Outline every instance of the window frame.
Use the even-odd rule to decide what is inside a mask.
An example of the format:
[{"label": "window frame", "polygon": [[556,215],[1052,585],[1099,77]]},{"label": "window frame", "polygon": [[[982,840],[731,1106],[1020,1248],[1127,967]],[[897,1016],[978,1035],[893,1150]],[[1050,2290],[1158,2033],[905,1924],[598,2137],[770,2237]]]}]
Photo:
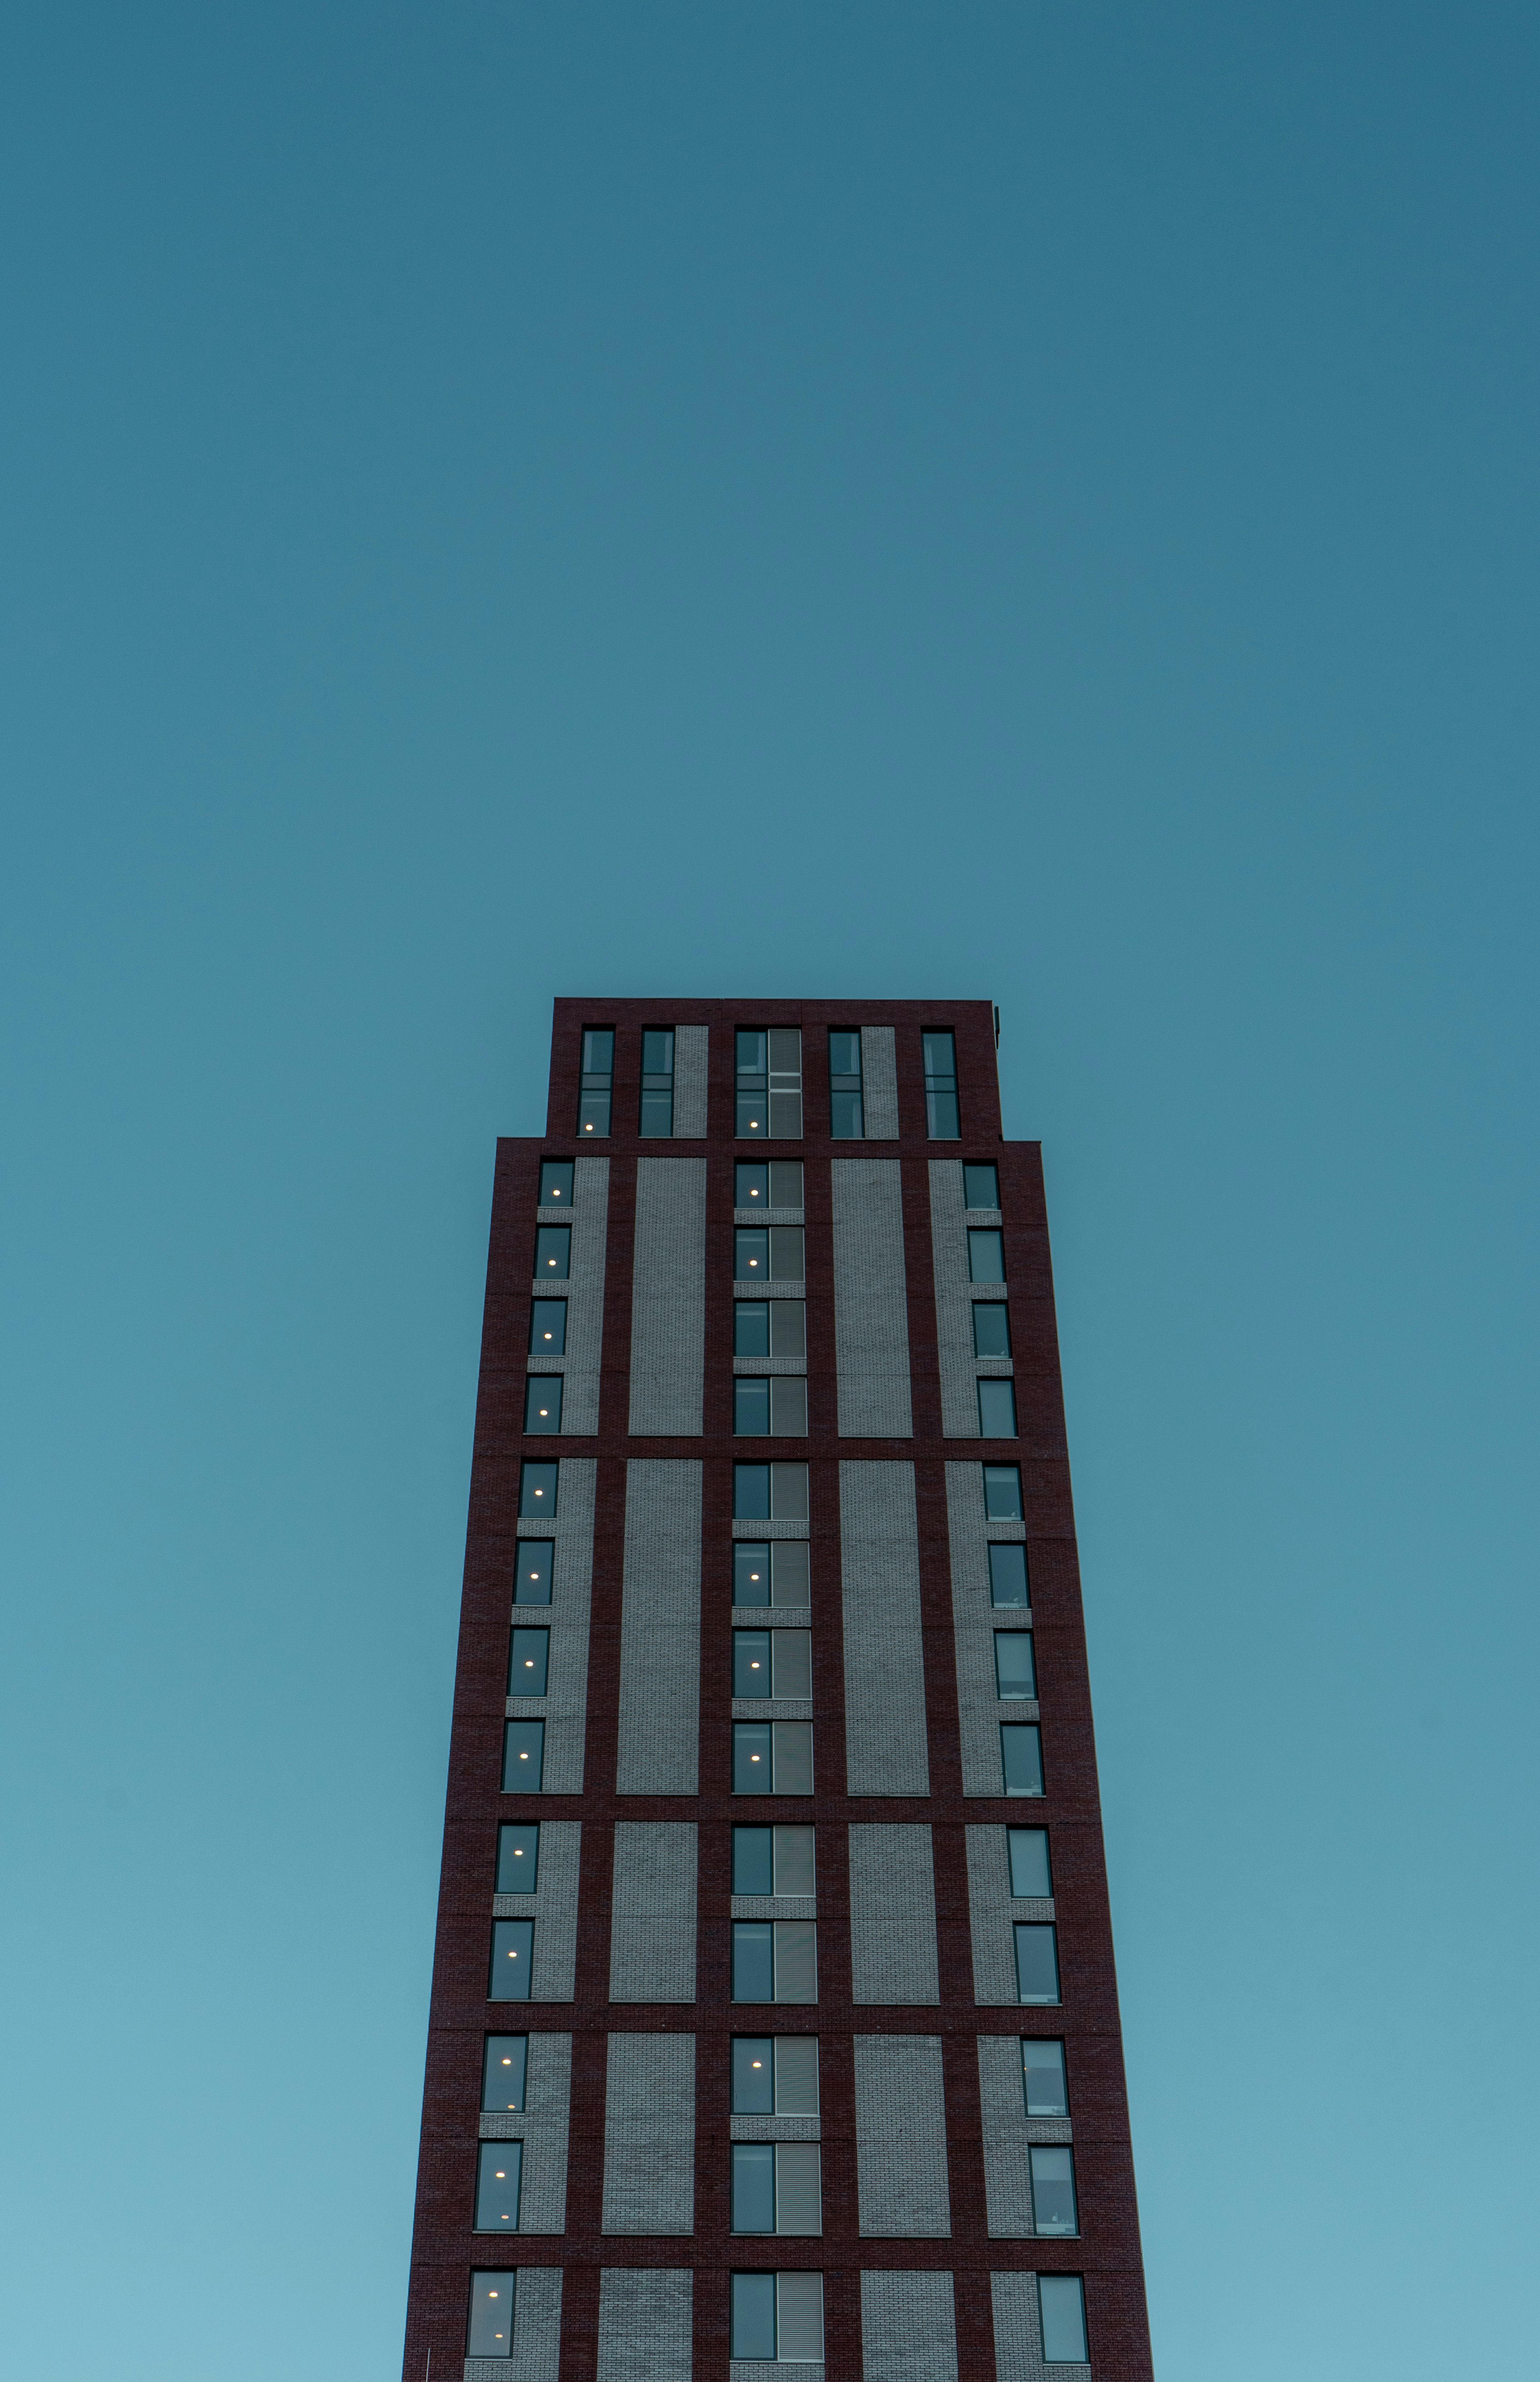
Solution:
[{"label": "window frame", "polygon": [[[532,1999],[534,1939],[537,1922],[533,1916],[493,1917],[486,2001],[490,2005],[528,2004]],[[501,1958],[516,1960],[523,1957],[526,1967],[518,1974],[524,1986],[524,1993],[506,1993],[494,1990],[504,1973],[499,1965]],[[518,1949],[509,1949],[509,1931],[523,1931]]]},{"label": "window frame", "polygon": [[[484,2051],[480,2114],[491,2116],[527,2115],[528,2085],[528,2032],[494,2031],[484,2033]],[[518,2099],[514,2103],[492,2104],[487,2099],[489,2069],[493,2055],[493,2046],[511,2043],[524,2045],[519,2072]]]},{"label": "window frame", "polygon": [[[955,1030],[939,1028],[922,1029],[921,1052],[926,1104],[927,1139],[956,1141],[961,1138],[960,1101]],[[931,1044],[943,1038],[950,1047],[951,1072],[945,1073],[931,1067]],[[950,1100],[950,1127],[937,1121],[947,1113],[943,1104]]]},{"label": "window frame", "polygon": [[[466,2321],[466,2359],[487,2360],[500,2362],[513,2358],[518,2308],[517,2280],[519,2268],[515,2265],[498,2269],[473,2268],[470,2277],[470,2288]],[[476,2345],[477,2284],[488,2283],[495,2279],[508,2290],[507,2351]]]},{"label": "window frame", "polygon": [[[499,2235],[515,2235],[521,2231],[524,2141],[518,2138],[508,2140],[496,2140],[478,2143],[472,2232],[481,2238],[495,2238]],[[511,2197],[513,2204],[512,2224],[509,2226],[484,2227],[480,2222],[484,2184],[484,2168],[489,2157],[511,2152],[517,2153],[515,2191]]]},{"label": "window frame", "polygon": [[[526,1373],[526,1389],[524,1436],[559,1435],[561,1431],[564,1374]],[[542,1418],[534,1412],[536,1401],[543,1395],[552,1412]],[[554,1388],[540,1388],[541,1384],[555,1384]]]},{"label": "window frame", "polygon": [[[612,1025],[584,1025],[580,1046],[580,1075],[577,1131],[580,1138],[603,1138],[611,1136],[616,1027]],[[609,1036],[609,1065],[607,1070],[590,1069],[590,1043],[591,1037]],[[603,1123],[597,1125],[586,1119],[585,1112],[591,1104],[596,1106],[602,1099]]]},{"label": "window frame", "polygon": [[[980,1375],[976,1380],[977,1406],[980,1437],[995,1443],[1019,1438],[1019,1424],[1013,1377],[1006,1375]],[[1008,1404],[1010,1427],[1007,1431],[990,1427],[986,1420],[986,1403]]]},{"label": "window frame", "polygon": [[[638,1097],[638,1138],[674,1138],[674,1111],[677,1045],[675,1026],[642,1027],[641,1069]],[[668,1123],[665,1130],[648,1123],[648,1099],[659,1097],[659,1081],[666,1078],[666,1096],[668,1103]],[[648,1036],[667,1036],[667,1070],[647,1068]]]},{"label": "window frame", "polygon": [[[519,1820],[499,1823],[494,1892],[501,1894],[532,1894],[537,1892],[540,1857],[539,1837],[541,1823]],[[534,1863],[528,1884],[504,1884],[504,1838],[514,1832],[534,1834]]]},{"label": "window frame", "polygon": [[[518,1540],[519,1553],[515,1568],[512,1602],[515,1611],[521,1607],[534,1611],[550,1612],[554,1595],[554,1561],[556,1547],[556,1540],[529,1537]],[[525,1585],[521,1567],[530,1560],[524,1550],[534,1548],[549,1549],[549,1559],[543,1570],[548,1594],[542,1599],[528,1597],[521,1592]]]},{"label": "window frame", "polygon": [[[504,1718],[501,1792],[505,1794],[543,1793],[543,1772],[547,1723],[544,1717]],[[536,1783],[531,1785],[524,1781],[509,1784],[509,1763],[515,1741],[514,1731],[536,1731],[539,1732],[536,1749]],[[529,1759],[527,1752],[520,1759]]]},{"label": "window frame", "polygon": [[[864,1139],[864,1072],[861,1031],[857,1028],[827,1029],[828,1086],[830,1108],[830,1139]],[[844,1068],[836,1072],[834,1064],[834,1042],[837,1036],[854,1046],[856,1063],[854,1072]],[[854,1102],[854,1106],[845,1111],[847,1124],[842,1126],[839,1101]],[[847,1123],[852,1114],[855,1120],[853,1130]]]},{"label": "window frame", "polygon": [[548,1208],[561,1204],[561,1193],[559,1187],[550,1197],[547,1197],[547,1176],[551,1169],[565,1168],[568,1177],[566,1209],[570,1213],[575,1198],[575,1157],[542,1157],[537,1183],[537,1208]]}]

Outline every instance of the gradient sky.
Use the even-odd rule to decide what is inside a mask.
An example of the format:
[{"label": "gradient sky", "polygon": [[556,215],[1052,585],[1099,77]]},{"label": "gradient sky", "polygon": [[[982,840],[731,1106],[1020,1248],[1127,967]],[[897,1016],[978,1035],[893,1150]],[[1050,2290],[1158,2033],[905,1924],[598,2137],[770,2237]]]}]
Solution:
[{"label": "gradient sky", "polygon": [[10,18],[0,80],[6,368],[0,447],[1,1346],[6,1580],[0,1668],[0,2339],[26,2381],[371,2382],[398,2369],[494,1136],[539,1131],[554,993],[980,996],[999,1001],[1007,1132],[1044,1140],[1149,2277],[1161,2382],[1424,2382],[1535,2372],[1535,1008],[1538,19],[1518,4],[804,0],[64,3]]}]

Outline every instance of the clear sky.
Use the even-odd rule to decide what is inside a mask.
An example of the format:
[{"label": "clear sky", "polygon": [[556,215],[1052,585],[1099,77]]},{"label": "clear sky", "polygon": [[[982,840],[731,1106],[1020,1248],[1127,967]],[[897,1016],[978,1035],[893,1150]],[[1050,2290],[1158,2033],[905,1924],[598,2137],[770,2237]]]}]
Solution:
[{"label": "clear sky", "polygon": [[1162,2382],[1421,2382],[1535,2373],[1535,938],[1538,19],[1519,2],[840,0],[64,3],[11,15],[0,76],[5,368],[0,461],[4,1642],[0,1649],[0,2339],[26,2381],[375,2382],[398,2371],[493,1136],[538,1131],[553,993],[980,995],[999,1001],[1007,1132],[1045,1142],[1149,2278]]}]

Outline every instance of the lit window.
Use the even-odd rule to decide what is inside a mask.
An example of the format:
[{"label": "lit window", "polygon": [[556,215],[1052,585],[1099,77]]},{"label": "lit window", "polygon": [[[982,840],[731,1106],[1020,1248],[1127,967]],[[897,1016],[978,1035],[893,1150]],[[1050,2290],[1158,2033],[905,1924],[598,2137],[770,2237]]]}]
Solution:
[{"label": "lit window", "polygon": [[474,2229],[481,2232],[517,2231],[523,2146],[519,2142],[499,2142],[480,2144]]},{"label": "lit window", "polygon": [[467,2334],[467,2356],[474,2358],[511,2358],[517,2270],[511,2268],[490,2272],[474,2272],[471,2278],[471,2301]]}]

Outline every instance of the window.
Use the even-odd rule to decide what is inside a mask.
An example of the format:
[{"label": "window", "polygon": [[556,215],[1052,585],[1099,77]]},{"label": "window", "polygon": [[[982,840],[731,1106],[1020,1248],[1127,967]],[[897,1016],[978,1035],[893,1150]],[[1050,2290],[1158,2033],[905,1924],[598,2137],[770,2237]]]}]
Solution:
[{"label": "window", "polygon": [[767,1228],[736,1227],[734,1236],[734,1282],[758,1284],[768,1280],[806,1282],[805,1228],[797,1225],[773,1225]]},{"label": "window", "polygon": [[1077,2276],[1038,2276],[1042,2352],[1045,2363],[1087,2363],[1089,2356],[1082,2278]]},{"label": "window", "polygon": [[1023,2038],[1022,2047],[1025,2106],[1028,2117],[1066,2118],[1069,2116],[1064,2042],[1060,2040]]},{"label": "window", "polygon": [[964,1164],[965,1209],[971,1210],[999,1210],[998,1172],[994,1164]]},{"label": "window", "polygon": [[735,1436],[807,1436],[807,1381],[803,1375],[783,1376],[740,1376],[733,1381],[733,1429]]},{"label": "window", "polygon": [[984,1464],[983,1468],[986,1518],[996,1520],[1019,1520],[1023,1518],[1019,1467]]},{"label": "window", "polygon": [[1016,1420],[1014,1383],[1010,1378],[980,1378],[977,1383],[977,1391],[980,1435],[985,1438],[1000,1439],[1016,1436]]},{"label": "window", "polygon": [[501,1893],[534,1893],[536,1889],[539,1852],[539,1824],[522,1821],[499,1825],[496,1891]]},{"label": "window", "polygon": [[930,1138],[958,1138],[960,1130],[954,1034],[948,1031],[926,1032],[923,1037],[928,1131]]},{"label": "window", "polygon": [[970,1282],[977,1283],[993,1283],[1005,1282],[1002,1231],[994,1228],[969,1228],[967,1234]]},{"label": "window", "polygon": [[1014,1931],[1019,2002],[1026,2005],[1057,2006],[1061,2000],[1056,1949],[1056,1929],[1053,1923],[1016,1922]]},{"label": "window", "polygon": [[734,1205],[738,1209],[801,1209],[804,1205],[804,1185],[803,1163],[799,1160],[779,1160],[764,1162],[740,1161],[735,1164]]},{"label": "window", "polygon": [[739,1138],[801,1137],[803,1128],[800,1028],[737,1029],[736,1063],[735,1135]]},{"label": "window", "polygon": [[548,1300],[536,1298],[532,1302],[529,1341],[530,1355],[553,1357],[565,1355],[567,1308],[565,1300]]},{"label": "window", "polygon": [[735,1628],[733,1634],[733,1697],[809,1697],[811,1693],[810,1660],[811,1638],[809,1630],[790,1628],[761,1630]]},{"label": "window", "polygon": [[734,2037],[732,2049],[732,2114],[817,2117],[819,2113],[819,2044],[817,2036],[797,2034],[769,2037]]},{"label": "window", "polygon": [[578,1129],[581,1134],[609,1136],[610,1129],[610,1111],[613,1071],[614,1030],[590,1027],[584,1032]]},{"label": "window", "polygon": [[808,1468],[806,1463],[739,1464],[733,1466],[734,1484],[733,1518],[742,1519],[807,1520],[808,1514]]},{"label": "window", "polygon": [[861,1042],[859,1031],[831,1031],[829,1037],[829,1056],[832,1138],[862,1138],[864,1134],[862,1095]]},{"label": "window", "polygon": [[485,2038],[483,2087],[481,2107],[485,2114],[522,2113],[525,2105],[527,2035],[494,2034]]},{"label": "window", "polygon": [[972,1308],[974,1354],[979,1358],[1010,1357],[1013,1354],[1007,1308],[1004,1302],[976,1302]]},{"label": "window", "polygon": [[472,2274],[470,2311],[467,2332],[466,2354],[473,2358],[511,2358],[517,2272],[516,2267]]},{"label": "window", "polygon": [[792,1540],[765,1542],[737,1541],[733,1547],[733,1604],[740,1606],[782,1606],[807,1608],[810,1604],[809,1548],[807,1541]]},{"label": "window", "polygon": [[808,1795],[812,1793],[812,1729],[809,1722],[739,1722],[733,1725],[734,1794]]},{"label": "window", "polygon": [[739,2003],[809,2003],[817,2001],[816,1950],[816,1923],[810,1920],[733,1922],[733,2001]]},{"label": "window", "polygon": [[562,1375],[545,1376],[533,1375],[528,1378],[526,1388],[524,1428],[526,1434],[553,1433],[561,1430]]},{"label": "window", "polygon": [[523,2144],[518,2142],[499,2142],[480,2144],[474,2229],[481,2232],[517,2230]]},{"label": "window", "polygon": [[548,1160],[542,1162],[539,1180],[538,1205],[542,1207],[558,1206],[570,1207],[573,1197],[574,1160]]},{"label": "window", "polygon": [[1037,1694],[1032,1632],[1026,1630],[994,1632],[995,1669],[998,1697],[1004,1701],[1035,1699]]},{"label": "window", "polygon": [[565,1225],[542,1224],[536,1229],[536,1276],[537,1280],[563,1280],[570,1278],[570,1262],[572,1228]]},{"label": "window", "polygon": [[732,2229],[734,2233],[815,2235],[821,2233],[819,2149],[819,2143],[733,2143]]},{"label": "window", "polygon": [[732,2278],[732,2316],[730,2355],[733,2360],[822,2363],[824,2356],[822,2275],[815,2271],[800,2270],[780,2273],[734,2273]]},{"label": "window", "polygon": [[1003,1724],[1000,1730],[1004,1788],[1006,1797],[1041,1797],[1043,1788],[1040,1728],[1032,1724]]},{"label": "window", "polygon": [[1040,2236],[1074,2236],[1078,2232],[1072,2150],[1067,2146],[1031,2145],[1029,2152],[1035,2232]]},{"label": "window", "polygon": [[493,1922],[492,1950],[487,1998],[493,2001],[528,2001],[530,1994],[534,1922],[528,1919],[505,1919]]},{"label": "window", "polygon": [[1006,1829],[1012,1897],[1017,1898],[1048,1898],[1053,1893],[1048,1832],[1044,1829],[1013,1827]]},{"label": "window", "polygon": [[520,1542],[515,1572],[514,1601],[516,1604],[549,1606],[551,1600],[554,1541],[525,1539]]},{"label": "window", "polygon": [[502,1787],[503,1792],[540,1792],[542,1784],[545,1724],[543,1719],[506,1721]]},{"label": "window", "polygon": [[733,1892],[737,1895],[812,1897],[815,1890],[815,1829],[810,1825],[795,1824],[772,1827],[735,1826],[733,1831]]},{"label": "window", "polygon": [[671,1137],[673,1126],[674,1031],[671,1028],[644,1029],[642,1039],[642,1081],[639,1135],[643,1137]]},{"label": "window", "polygon": [[519,1516],[544,1519],[554,1519],[558,1499],[559,1463],[525,1461],[521,1467]]},{"label": "window", "polygon": [[998,1608],[1027,1607],[1030,1604],[1026,1549],[1023,1543],[997,1541],[989,1545],[989,1558],[992,1604]]},{"label": "window", "polygon": [[507,1691],[509,1695],[540,1697],[547,1693],[549,1629],[535,1627],[516,1627],[511,1634],[509,1676]]},{"label": "window", "polygon": [[807,1358],[806,1302],[786,1297],[762,1301],[739,1300],[734,1305],[734,1356],[747,1358]]}]

